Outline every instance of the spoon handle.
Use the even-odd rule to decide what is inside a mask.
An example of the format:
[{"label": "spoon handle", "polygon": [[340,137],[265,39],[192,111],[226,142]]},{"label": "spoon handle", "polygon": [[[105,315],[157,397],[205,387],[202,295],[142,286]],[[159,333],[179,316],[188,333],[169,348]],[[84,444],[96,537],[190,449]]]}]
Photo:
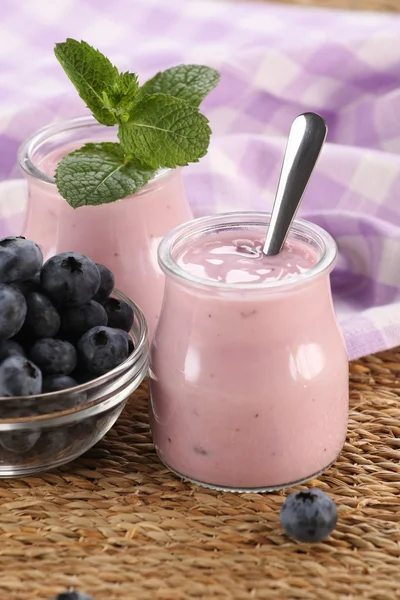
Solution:
[{"label": "spoon handle", "polygon": [[263,251],[267,255],[274,255],[279,253],[284,243],[319,155],[327,134],[327,127],[324,119],[317,114],[309,112],[298,116],[293,122],[289,135],[284,158],[274,205]]}]

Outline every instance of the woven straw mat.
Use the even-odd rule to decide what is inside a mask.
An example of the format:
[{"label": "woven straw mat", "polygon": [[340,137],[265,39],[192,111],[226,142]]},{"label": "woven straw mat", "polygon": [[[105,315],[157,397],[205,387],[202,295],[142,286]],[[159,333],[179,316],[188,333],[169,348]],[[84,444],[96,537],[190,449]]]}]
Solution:
[{"label": "woven straw mat", "polygon": [[[400,11],[400,0],[247,0],[251,2],[256,1],[272,1],[276,3],[292,4],[302,6],[316,6],[328,8],[348,9],[352,9],[376,11],[391,11],[393,12]],[[236,0],[240,2],[244,0]]]},{"label": "woven straw mat", "polygon": [[279,511],[286,494],[232,494],[207,490],[179,480],[161,465],[155,454],[148,428],[146,384],[133,396],[123,415],[104,440],[82,458],[53,472],[21,479],[0,481],[0,600],[48,600],[71,585],[90,594],[97,600],[176,600],[198,598],[234,599],[347,600],[392,600],[400,598],[400,379],[400,349],[363,359],[350,365],[351,408],[347,440],[341,456],[329,472],[309,484],[327,491],[339,506],[338,528],[327,541],[312,546],[292,542],[284,534],[279,523]]}]

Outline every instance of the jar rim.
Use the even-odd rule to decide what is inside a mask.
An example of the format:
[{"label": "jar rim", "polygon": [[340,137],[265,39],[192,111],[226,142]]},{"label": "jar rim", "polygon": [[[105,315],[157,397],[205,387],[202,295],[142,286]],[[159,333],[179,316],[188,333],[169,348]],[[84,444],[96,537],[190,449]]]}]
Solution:
[{"label": "jar rim", "polygon": [[297,274],[290,278],[258,283],[231,283],[208,280],[204,278],[190,273],[178,264],[174,258],[173,251],[177,244],[187,236],[203,234],[237,225],[245,227],[256,226],[267,227],[271,214],[267,212],[235,211],[194,219],[175,228],[166,235],[161,242],[158,249],[158,262],[164,273],[178,280],[185,281],[204,289],[216,288],[222,291],[231,291],[246,290],[251,291],[287,289],[295,287],[324,273],[332,270],[337,257],[337,244],[331,235],[321,227],[304,219],[296,218],[293,222],[289,234],[298,233],[306,234],[320,246],[321,254],[318,262],[305,272]]},{"label": "jar rim", "polygon": [[[108,127],[100,123],[91,115],[84,115],[65,120],[61,120],[47,125],[38,130],[22,142],[18,149],[17,158],[19,166],[24,173],[47,184],[56,185],[55,177],[49,175],[35,166],[33,158],[36,151],[38,151],[48,140],[68,131],[81,130],[92,128],[96,128],[113,129],[113,127]],[[171,171],[168,167],[157,170],[147,185],[158,179]]]}]

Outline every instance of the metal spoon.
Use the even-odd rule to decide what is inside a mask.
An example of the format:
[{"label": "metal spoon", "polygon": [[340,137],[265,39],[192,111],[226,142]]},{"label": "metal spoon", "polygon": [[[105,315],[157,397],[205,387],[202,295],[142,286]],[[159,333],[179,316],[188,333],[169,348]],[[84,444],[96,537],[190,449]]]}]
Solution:
[{"label": "metal spoon", "polygon": [[281,251],[309,180],[318,158],[327,134],[327,127],[324,119],[317,114],[309,112],[298,116],[293,122],[288,139],[278,186],[266,239],[263,249],[264,255],[276,255]]}]

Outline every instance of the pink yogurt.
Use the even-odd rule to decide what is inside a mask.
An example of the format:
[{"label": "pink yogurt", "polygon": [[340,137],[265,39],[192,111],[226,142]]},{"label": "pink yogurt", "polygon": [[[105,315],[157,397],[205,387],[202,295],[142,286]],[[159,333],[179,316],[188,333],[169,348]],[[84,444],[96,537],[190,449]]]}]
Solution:
[{"label": "pink yogurt", "polygon": [[99,125],[90,117],[81,117],[65,123],[57,124],[39,132],[21,147],[19,158],[22,168],[28,179],[29,197],[27,215],[23,235],[36,241],[41,247],[46,259],[59,252],[76,251],[87,255],[96,262],[106,265],[114,273],[117,287],[141,307],[148,322],[151,337],[156,326],[160,311],[164,288],[164,276],[158,265],[157,258],[158,245],[168,231],[193,217],[187,202],[180,169],[162,171],[137,193],[112,203],[95,206],[84,206],[74,209],[59,195],[56,185],[48,180],[54,175],[58,162],[68,153],[88,142],[117,141],[116,130]]},{"label": "pink yogurt", "polygon": [[271,490],[309,479],[327,468],[338,456],[346,435],[348,407],[348,363],[343,339],[334,314],[329,279],[336,255],[335,243],[327,233],[310,223],[296,221],[281,253],[274,257],[265,257],[262,252],[267,216],[254,213],[233,214],[196,220],[175,230],[161,244],[159,253],[160,263],[167,276],[163,308],[152,348],[151,367],[151,417],[153,434],[159,456],[165,464],[180,475],[207,486],[233,490]]}]

